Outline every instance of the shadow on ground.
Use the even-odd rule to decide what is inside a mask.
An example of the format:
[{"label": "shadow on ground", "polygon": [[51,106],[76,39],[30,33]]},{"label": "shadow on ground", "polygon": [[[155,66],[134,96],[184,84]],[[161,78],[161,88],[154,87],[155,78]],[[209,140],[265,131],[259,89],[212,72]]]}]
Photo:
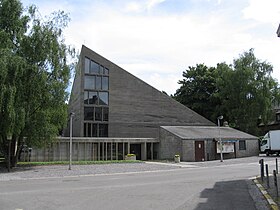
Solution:
[{"label": "shadow on ground", "polygon": [[[212,189],[206,188],[201,194],[201,198],[202,202],[198,204],[195,210],[206,210],[210,209],[221,210],[239,210],[244,209],[248,210],[261,209],[269,209],[264,199],[259,192],[256,191],[259,189],[252,189],[254,184],[253,184],[252,180],[236,180],[232,181],[227,181],[217,182]],[[262,200],[263,205],[258,203]]]}]

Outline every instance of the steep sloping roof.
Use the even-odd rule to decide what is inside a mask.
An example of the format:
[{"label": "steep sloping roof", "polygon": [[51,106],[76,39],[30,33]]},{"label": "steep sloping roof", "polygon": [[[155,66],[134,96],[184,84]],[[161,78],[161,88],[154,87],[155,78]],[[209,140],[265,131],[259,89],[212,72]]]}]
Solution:
[{"label": "steep sloping roof", "polygon": [[258,137],[243,132],[229,127],[220,127],[220,135],[219,134],[219,127],[215,126],[163,126],[160,128],[162,128],[185,140],[206,139],[210,139],[219,138],[219,135],[222,139],[235,140],[241,139],[252,140],[256,140],[257,138]]}]

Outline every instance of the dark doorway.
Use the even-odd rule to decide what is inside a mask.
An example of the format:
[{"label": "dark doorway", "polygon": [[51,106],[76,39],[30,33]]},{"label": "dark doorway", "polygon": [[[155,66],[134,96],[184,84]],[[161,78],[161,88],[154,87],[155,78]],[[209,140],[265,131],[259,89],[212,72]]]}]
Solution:
[{"label": "dark doorway", "polygon": [[131,154],[135,154],[136,155],[136,159],[139,160],[141,160],[141,144],[130,144],[130,152]]},{"label": "dark doorway", "polygon": [[205,154],[204,145],[204,141],[195,141],[195,161],[204,161],[205,159]]}]

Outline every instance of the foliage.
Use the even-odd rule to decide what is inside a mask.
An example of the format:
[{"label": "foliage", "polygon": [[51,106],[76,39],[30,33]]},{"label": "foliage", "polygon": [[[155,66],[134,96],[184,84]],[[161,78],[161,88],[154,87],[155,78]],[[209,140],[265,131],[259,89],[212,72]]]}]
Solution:
[{"label": "foliage", "polygon": [[271,113],[274,103],[279,102],[280,94],[278,84],[276,80],[272,78],[271,74],[273,70],[272,65],[266,62],[263,62],[256,58],[252,49],[244,53],[239,58],[234,60],[232,66],[225,63],[220,63],[214,68],[205,66],[204,64],[200,64],[195,67],[191,67],[183,73],[184,79],[178,82],[182,85],[175,93],[174,98],[215,123],[219,115],[223,115],[225,120],[229,121],[230,126],[252,134],[258,135],[258,131],[257,126],[260,120],[264,123],[268,123],[271,118]]},{"label": "foliage", "polygon": [[74,51],[68,46],[64,42],[62,31],[66,27],[69,20],[68,16],[63,12],[56,12],[49,16],[47,20],[43,20],[38,13],[37,9],[34,5],[29,7],[25,10],[19,0],[0,0],[0,107],[0,149],[6,158],[8,157],[8,142],[11,141],[11,159],[14,165],[16,164],[19,149],[24,137],[26,137],[25,144],[36,146],[42,146],[47,142],[52,140],[54,136],[58,135],[59,130],[64,126],[67,116],[66,104],[67,96],[66,90],[69,81],[71,65],[68,64],[68,58],[73,55]]},{"label": "foliage", "polygon": [[211,120],[214,120],[216,116],[212,116],[215,112],[216,106],[219,102],[215,94],[217,92],[216,81],[217,71],[216,73],[216,68],[211,67],[209,68],[203,64],[199,64],[194,67],[189,67],[189,69],[183,72],[184,79],[177,82],[182,85],[176,92],[174,96],[176,100],[192,109],[200,114],[205,117]]}]

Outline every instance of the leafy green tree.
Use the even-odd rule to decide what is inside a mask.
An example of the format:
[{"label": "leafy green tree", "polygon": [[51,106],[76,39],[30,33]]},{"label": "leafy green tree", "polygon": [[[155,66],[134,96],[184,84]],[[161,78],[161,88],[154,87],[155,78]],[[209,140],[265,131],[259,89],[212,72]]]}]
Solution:
[{"label": "leafy green tree", "polygon": [[74,53],[73,49],[65,44],[62,32],[69,22],[68,16],[63,12],[56,12],[49,16],[47,20],[43,20],[38,14],[36,6],[29,6],[26,11],[19,0],[0,0],[0,150],[4,155],[7,162],[11,162],[13,167],[16,164],[21,146],[23,142],[28,145],[37,146],[45,145],[53,139],[63,127],[67,118],[67,107],[65,103],[68,97],[66,90],[69,81],[71,66],[67,61]]},{"label": "leafy green tree", "polygon": [[239,129],[252,134],[258,135],[258,131],[257,126],[260,119],[266,124],[271,119],[273,106],[274,101],[279,99],[279,93],[278,84],[276,80],[272,78],[271,74],[273,70],[273,66],[266,62],[263,62],[256,58],[252,49],[242,54],[239,58],[234,60],[232,68],[233,69],[225,71],[225,68],[221,65],[216,66],[220,76],[220,77],[217,81],[217,87],[219,90],[219,97],[222,102],[220,108],[232,126]]},{"label": "leafy green tree", "polygon": [[263,62],[256,58],[252,49],[244,53],[238,58],[233,61],[233,65],[229,65],[225,63],[219,63],[216,68],[210,67],[200,64],[195,67],[191,67],[183,73],[184,79],[178,82],[182,85],[175,93],[174,98],[203,116],[215,122],[219,115],[223,115],[224,119],[228,121],[230,126],[258,136],[258,124],[260,119],[265,125],[270,121],[274,102],[279,102],[280,94],[277,81],[273,79],[271,75],[273,68],[269,63]]},{"label": "leafy green tree", "polygon": [[215,68],[211,67],[209,68],[203,64],[199,64],[194,67],[189,67],[189,69],[183,72],[184,79],[178,82],[181,86],[174,95],[174,98],[181,103],[195,111],[201,115],[213,121],[216,116],[214,115],[216,111],[216,105],[219,104],[219,101],[215,94],[217,92],[216,81],[217,72]]}]

